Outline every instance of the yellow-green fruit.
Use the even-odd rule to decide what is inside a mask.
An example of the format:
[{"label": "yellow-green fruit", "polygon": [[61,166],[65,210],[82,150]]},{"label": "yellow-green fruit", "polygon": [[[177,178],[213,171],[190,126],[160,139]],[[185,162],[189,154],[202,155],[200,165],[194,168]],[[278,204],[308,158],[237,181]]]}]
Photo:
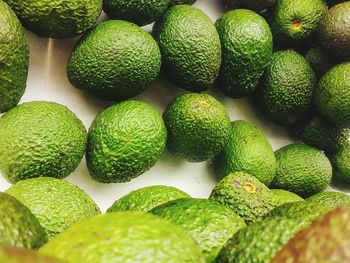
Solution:
[{"label": "yellow-green fruit", "polygon": [[288,203],[300,201],[303,201],[304,199],[296,194],[282,189],[271,189],[271,191],[275,196],[278,201],[279,206],[280,205],[284,205],[282,204]]},{"label": "yellow-green fruit", "polygon": [[316,203],[326,207],[330,209],[333,209],[341,205],[346,204],[350,204],[350,195],[345,193],[339,192],[323,192],[316,194],[306,199],[307,202]]}]

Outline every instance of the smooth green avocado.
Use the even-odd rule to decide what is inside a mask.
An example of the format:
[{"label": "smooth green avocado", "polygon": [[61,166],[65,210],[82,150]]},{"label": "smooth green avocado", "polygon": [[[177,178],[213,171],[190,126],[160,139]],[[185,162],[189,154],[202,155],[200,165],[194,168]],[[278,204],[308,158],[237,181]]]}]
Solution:
[{"label": "smooth green avocado", "polygon": [[316,194],[306,199],[307,202],[316,203],[326,207],[330,209],[333,209],[341,205],[346,204],[350,204],[350,197],[348,194],[340,192],[332,192],[326,191],[328,192],[324,192]]},{"label": "smooth green avocado", "polygon": [[0,262],[7,263],[65,263],[62,261],[54,258],[41,255],[37,252],[32,250],[16,247],[6,246],[0,246]]},{"label": "smooth green avocado", "polygon": [[278,201],[279,206],[283,204],[288,203],[300,201],[303,201],[304,199],[296,194],[282,189],[271,189],[271,191],[275,196]]}]

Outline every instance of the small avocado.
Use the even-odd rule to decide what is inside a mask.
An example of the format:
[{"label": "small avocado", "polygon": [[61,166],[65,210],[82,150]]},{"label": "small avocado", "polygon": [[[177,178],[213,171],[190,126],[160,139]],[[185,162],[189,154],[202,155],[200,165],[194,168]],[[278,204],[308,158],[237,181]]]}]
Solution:
[{"label": "small avocado", "polygon": [[304,199],[296,194],[282,189],[271,189],[271,191],[275,196],[278,201],[278,206],[282,205],[286,203],[296,202],[299,201],[303,201]]},{"label": "small avocado", "polygon": [[306,60],[310,63],[311,67],[313,68],[318,79],[319,79],[329,70],[334,66],[337,64],[337,60],[322,48],[320,46],[316,46],[310,48],[305,55]]},{"label": "small avocado", "polygon": [[195,240],[202,249],[208,263],[214,262],[217,255],[228,239],[240,229],[246,227],[245,222],[236,214],[230,209],[212,200],[202,199],[185,198],[172,201],[163,204],[152,209],[150,213],[163,218],[180,227]]},{"label": "small avocado", "polygon": [[314,195],[306,199],[306,201],[312,203],[316,203],[326,207],[330,209],[330,210],[344,204],[350,204],[350,197],[348,194],[340,192],[323,192]]},{"label": "small avocado", "polygon": [[130,211],[134,211],[147,212],[153,208],[157,206],[170,201],[179,199],[184,198],[191,198],[188,194],[174,187],[161,185],[155,185],[146,187],[133,191],[117,200],[113,204],[110,208],[108,208],[107,212]]},{"label": "small avocado", "polygon": [[149,263],[153,262],[190,263],[204,263],[205,261],[201,250],[197,245],[194,240],[179,228],[166,220],[147,213],[135,212],[114,212],[89,218],[78,222],[52,240],[40,249],[41,254],[54,256],[72,263],[84,262],[95,263],[107,262],[110,263],[127,263],[136,262]]},{"label": "small avocado", "polygon": [[272,8],[275,4],[276,0],[224,0],[223,2],[227,4],[230,9],[244,8],[249,9],[256,11],[263,11],[263,10]]},{"label": "small avocado", "polygon": [[333,154],[330,155],[330,159],[333,166],[333,171],[335,178],[339,180],[344,183],[349,184],[350,182],[350,141],[347,141],[340,149]]},{"label": "small avocado", "polygon": [[5,246],[0,246],[0,262],[5,263],[65,263],[62,261],[54,258],[41,255],[38,253],[32,250],[17,247]]}]

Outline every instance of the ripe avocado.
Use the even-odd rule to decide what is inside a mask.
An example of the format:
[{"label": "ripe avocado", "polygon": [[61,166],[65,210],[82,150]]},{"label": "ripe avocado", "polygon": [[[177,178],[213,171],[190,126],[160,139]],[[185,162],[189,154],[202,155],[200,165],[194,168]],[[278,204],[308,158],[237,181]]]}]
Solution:
[{"label": "ripe avocado", "polygon": [[347,194],[339,192],[323,192],[314,195],[306,199],[306,201],[312,203],[316,203],[326,207],[330,209],[330,210],[335,208],[343,204],[350,204],[350,196]]},{"label": "ripe avocado", "polygon": [[60,260],[56,259],[52,257],[43,256],[36,252],[31,250],[17,247],[4,246],[0,246],[0,262],[7,263],[64,263]]},{"label": "ripe avocado", "polygon": [[201,248],[208,263],[215,262],[216,257],[228,239],[240,229],[246,227],[246,225],[242,219],[230,209],[214,201],[205,199],[200,199],[186,198],[168,202],[154,208],[149,212],[155,215],[163,218],[180,227],[188,234],[194,238],[194,239]]},{"label": "ripe avocado", "polygon": [[262,183],[255,177],[243,172],[236,172],[228,175],[215,186],[209,198],[218,202],[230,208],[241,217],[248,224],[255,222],[277,206],[278,202],[273,193]]},{"label": "ripe avocado", "polygon": [[44,228],[49,238],[53,237],[64,230],[76,221],[98,214],[100,211],[98,207],[92,199],[80,188],[66,181],[48,177],[40,177],[21,181],[11,186],[6,192],[16,198],[30,209],[32,213],[36,216],[40,223]]},{"label": "ripe avocado", "polygon": [[25,28],[43,37],[62,38],[74,37],[84,32],[94,26],[102,11],[102,0],[65,0],[61,1],[45,0],[36,1],[18,0],[5,0],[14,11],[21,21]]},{"label": "ripe avocado", "polygon": [[0,118],[0,172],[10,183],[14,183],[24,179],[43,176],[47,176],[59,178],[64,178],[74,171],[80,162],[85,152],[87,140],[87,135],[85,127],[75,114],[66,107],[53,102],[39,101],[21,104],[10,110]]},{"label": "ripe avocado", "polygon": [[153,28],[153,34],[159,45],[162,56],[162,67],[165,73],[174,83],[183,88],[192,91],[200,92],[205,90],[212,86],[219,72],[221,61],[221,48],[220,39],[216,29],[212,21],[204,12],[197,8],[187,5],[175,5],[168,10],[163,17],[156,22]]},{"label": "ripe avocado", "polygon": [[147,212],[153,208],[157,206],[170,201],[179,199],[184,198],[191,198],[188,194],[174,187],[169,186],[157,185],[146,187],[133,191],[117,200],[113,204],[106,212],[130,211],[134,211]]},{"label": "ripe avocado", "polygon": [[214,158],[213,163],[216,174],[221,178],[233,172],[238,172],[240,171],[249,173],[257,178],[267,186],[271,183],[276,172],[276,159],[272,147],[264,135],[259,129],[249,122],[240,120],[232,122],[230,137],[224,146],[224,150],[221,152]]},{"label": "ripe avocado", "polygon": [[[44,229],[40,224],[37,218],[33,215],[29,209],[15,198],[5,193],[0,192],[0,245],[9,245],[33,249],[37,249],[38,248],[47,242],[47,236]],[[8,262],[1,260],[2,255],[2,251],[0,247],[0,262]]]},{"label": "ripe avocado", "polygon": [[127,263],[136,262],[149,263],[153,262],[190,263],[204,263],[205,261],[200,249],[191,237],[186,234],[179,228],[164,219],[146,213],[136,212],[115,212],[89,218],[78,222],[52,240],[40,249],[40,253],[54,256],[66,260],[70,263],[84,262],[95,263],[105,262],[112,263]]},{"label": "ripe avocado", "polygon": [[234,98],[244,97],[254,91],[258,84],[259,79],[263,73],[271,58],[272,54],[272,35],[269,26],[264,18],[252,11],[243,9],[237,9],[229,12],[217,20],[216,25],[222,44],[222,64],[218,80],[218,87],[225,95]]},{"label": "ripe avocado", "polygon": [[136,96],[151,85],[158,75],[161,64],[161,58],[160,51],[155,41],[150,34],[146,32],[136,25],[129,22],[117,20],[111,20],[102,23],[90,31],[78,42],[73,51],[68,62],[67,74],[70,81],[75,87],[86,91],[97,97],[109,100],[124,100]]},{"label": "ripe avocado", "polygon": [[117,104],[104,110],[97,115],[89,130],[86,159],[90,174],[95,181],[103,183],[116,183],[127,182],[150,169],[159,159],[165,148],[167,133],[164,123],[160,114],[153,106],[144,102],[136,100],[129,100]]},{"label": "ripe avocado", "polygon": [[16,16],[6,3],[0,0],[0,41],[1,45],[0,54],[0,113],[7,111],[16,105],[20,100],[25,90],[28,72],[29,60],[29,49],[27,41],[24,34],[24,31],[19,21]]},{"label": "ripe avocado", "polygon": [[176,98],[167,106],[164,112],[163,117],[168,133],[168,138],[167,147],[170,152],[180,158],[192,162],[199,162],[209,160],[222,150],[229,137],[231,125],[227,111],[223,105],[213,97],[207,94],[187,93]]},{"label": "ripe avocado", "polygon": [[342,182],[344,182],[349,185],[350,181],[350,141],[347,141],[339,150],[330,156],[331,161],[333,166],[333,171],[336,179],[338,179]]},{"label": "ripe avocado", "polygon": [[329,52],[325,52],[325,50],[318,46],[317,46],[310,48],[307,52],[305,56],[306,59],[314,70],[318,79],[319,79],[329,70],[334,66],[337,64],[337,60],[332,56],[327,53]]},{"label": "ripe avocado", "polygon": [[279,206],[283,204],[288,203],[300,201],[303,201],[304,199],[296,194],[282,189],[271,189],[271,191],[275,196],[278,201],[278,206]]},{"label": "ripe avocado", "polygon": [[242,8],[251,9],[255,11],[263,11],[263,10],[272,8],[275,4],[276,0],[224,0],[224,1],[228,6],[228,7],[233,9]]}]

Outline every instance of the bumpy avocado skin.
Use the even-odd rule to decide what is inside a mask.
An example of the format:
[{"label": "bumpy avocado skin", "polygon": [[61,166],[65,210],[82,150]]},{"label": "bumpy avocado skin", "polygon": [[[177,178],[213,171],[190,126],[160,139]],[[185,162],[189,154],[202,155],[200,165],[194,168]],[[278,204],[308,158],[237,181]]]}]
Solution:
[{"label": "bumpy avocado skin", "polygon": [[9,263],[65,263],[62,261],[54,258],[41,255],[38,253],[32,250],[17,247],[7,246],[1,246],[0,249],[0,262]]},{"label": "bumpy avocado skin", "polygon": [[44,228],[49,238],[53,238],[53,237],[67,228],[72,224],[77,221],[100,213],[100,210],[93,200],[80,188],[68,182],[54,178],[44,177],[23,180],[10,187],[6,192],[16,198],[30,209]]},{"label": "bumpy avocado skin", "polygon": [[303,201],[304,199],[296,194],[282,189],[271,189],[271,191],[275,196],[278,201],[278,204],[279,206],[283,204],[288,203],[300,201]]},{"label": "bumpy avocado skin", "polygon": [[239,229],[246,227],[246,225],[242,219],[230,209],[214,201],[205,199],[201,199],[185,198],[168,202],[156,207],[149,212],[163,218],[180,227],[188,234],[193,237],[202,249],[206,258],[206,262],[215,262],[216,257],[228,239],[232,237]]},{"label": "bumpy avocado skin", "polygon": [[10,8],[5,2],[1,1],[0,4],[0,41],[1,45],[0,56],[0,113],[4,112],[14,107],[20,100],[25,90],[28,72],[29,60],[29,49],[27,41],[24,34],[24,31],[19,21],[16,16]]},{"label": "bumpy avocado skin", "polygon": [[350,142],[348,141],[336,152],[330,156],[331,161],[333,166],[333,170],[335,177],[336,178],[348,184],[350,183]]},{"label": "bumpy avocado skin", "polygon": [[233,172],[243,171],[255,176],[256,177],[267,186],[271,183],[276,172],[276,158],[269,142],[260,130],[252,124],[246,121],[240,120],[231,123],[231,131],[229,140],[226,143],[222,152],[221,152],[214,158],[213,163],[216,174],[221,178]]},{"label": "bumpy avocado skin", "polygon": [[93,26],[94,26],[102,11],[102,0],[61,0],[63,1],[53,0],[30,1],[24,0],[5,0],[14,11],[24,26],[24,27],[40,36],[54,38],[67,38],[76,36],[84,32]]},{"label": "bumpy avocado skin", "polygon": [[153,34],[159,45],[162,56],[162,66],[165,73],[176,85],[188,90],[198,92],[203,91],[212,86],[218,75],[221,62],[221,47],[219,35],[212,21],[204,12],[197,8],[187,5],[177,5],[172,7],[165,13],[163,17],[156,22],[153,28]]},{"label": "bumpy avocado skin", "polygon": [[314,195],[306,199],[307,202],[316,203],[326,207],[330,209],[333,209],[341,205],[346,204],[350,204],[350,197],[348,194],[340,192],[323,192]]},{"label": "bumpy avocado skin", "polygon": [[310,48],[307,52],[305,56],[306,59],[314,70],[318,79],[319,79],[329,70],[334,66],[337,64],[337,60],[322,48],[320,46],[317,46]]},{"label": "bumpy avocado skin", "polygon": [[48,243],[40,249],[41,253],[58,257],[65,260],[69,263],[77,263],[81,262],[98,263],[102,262],[115,263],[151,262],[188,263],[204,263],[205,261],[200,249],[191,237],[186,234],[178,227],[165,220],[149,214],[137,212],[116,212],[97,216],[84,220],[80,221]]},{"label": "bumpy avocado skin", "polygon": [[99,98],[110,100],[123,100],[128,99],[137,95],[150,86],[157,77],[160,70],[161,62],[161,58],[160,51],[156,42],[149,33],[146,32],[136,25],[129,22],[118,20],[111,20],[102,23],[90,31],[78,42],[73,51],[68,62],[67,73],[69,80],[75,87],[83,90]]},{"label": "bumpy avocado skin", "polygon": [[103,183],[116,183],[127,182],[150,169],[159,159],[165,148],[167,137],[167,132],[161,116],[157,110],[149,104],[138,100],[129,100],[114,105],[106,109],[99,113],[93,122],[89,130],[88,143],[86,158],[90,174],[94,180]]},{"label": "bumpy avocado skin", "polygon": [[222,63],[218,80],[218,87],[225,95],[234,98],[239,98],[247,95],[253,92],[257,86],[259,80],[270,60],[273,48],[272,43],[272,34],[268,25],[264,18],[252,11],[243,9],[237,9],[229,12],[217,20],[216,25],[222,44]]},{"label": "bumpy avocado skin", "polygon": [[[5,193],[0,193],[0,245],[10,245],[18,247],[33,249],[37,249],[41,246],[47,242],[47,236],[44,229],[40,224],[38,220],[31,212],[28,208],[15,198]],[[0,249],[0,262],[8,262],[6,261],[1,261],[1,247]]]},{"label": "bumpy avocado skin", "polygon": [[155,185],[146,187],[133,191],[117,200],[113,204],[106,212],[131,211],[147,212],[153,208],[167,202],[174,200],[185,198],[191,198],[188,194],[174,187],[161,185]]},{"label": "bumpy avocado skin", "polygon": [[64,106],[53,102],[41,101],[20,104],[9,111],[0,118],[0,171],[5,178],[11,183],[15,183],[21,180],[36,177],[46,176],[58,178],[64,178],[73,172],[80,162],[85,152],[87,141],[87,135],[86,130],[83,124],[74,113]]}]

